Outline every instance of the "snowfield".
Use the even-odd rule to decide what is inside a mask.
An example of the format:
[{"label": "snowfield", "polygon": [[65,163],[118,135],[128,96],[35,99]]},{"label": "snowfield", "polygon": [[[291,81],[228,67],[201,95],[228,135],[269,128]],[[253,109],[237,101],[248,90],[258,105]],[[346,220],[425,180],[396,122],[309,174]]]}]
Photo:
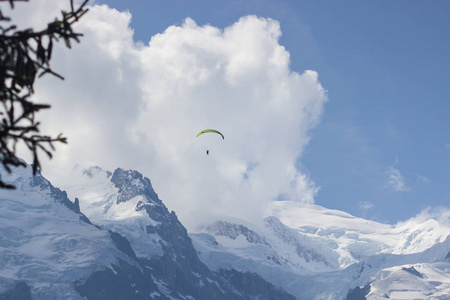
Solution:
[{"label": "snowfield", "polygon": [[[390,225],[355,217],[347,213],[314,205],[306,205],[289,201],[278,201],[272,203],[269,216],[265,218],[262,226],[234,219],[223,220],[209,226],[205,226],[191,235],[195,246],[200,251],[200,257],[211,269],[230,268],[258,273],[267,280],[283,288],[300,299],[346,299],[350,291],[368,286],[367,300],[388,296],[394,299],[450,299],[448,282],[450,278],[448,253],[450,253],[450,229],[432,218],[422,223],[412,220],[394,225]],[[260,242],[250,241],[248,231],[258,233]],[[418,277],[414,272],[407,272],[411,266],[421,271],[422,277]]]},{"label": "snowfield", "polygon": [[64,201],[69,201],[65,193],[57,189],[50,188],[49,182],[39,175],[33,178],[29,169],[20,168],[10,175],[3,173],[1,178],[17,185],[17,190],[0,190],[0,294],[10,289],[12,284],[18,280],[27,282],[31,287],[31,292],[34,300],[67,299],[82,299],[80,295],[75,291],[73,282],[85,278],[92,272],[103,269],[108,268],[120,258],[128,262],[130,260],[112,244],[108,233],[97,228],[93,225],[84,221],[79,222],[83,217],[64,205]]}]

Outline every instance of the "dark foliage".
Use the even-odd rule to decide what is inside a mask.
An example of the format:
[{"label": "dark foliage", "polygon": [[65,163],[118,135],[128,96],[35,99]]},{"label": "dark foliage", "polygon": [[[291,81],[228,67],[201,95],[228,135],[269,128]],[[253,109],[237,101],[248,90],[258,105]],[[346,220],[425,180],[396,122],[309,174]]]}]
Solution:
[{"label": "dark foliage", "polygon": [[[67,139],[61,135],[53,137],[39,133],[39,123],[35,117],[36,113],[43,109],[48,109],[50,105],[34,103],[29,99],[34,92],[33,87],[36,79],[46,74],[51,74],[63,80],[63,77],[51,70],[50,63],[54,43],[63,40],[69,49],[73,41],[79,42],[79,38],[83,35],[73,31],[72,25],[87,12],[87,0],[75,10],[72,0],[70,0],[71,6],[71,12],[62,11],[62,16],[49,23],[46,28],[40,31],[34,31],[33,29],[17,30],[16,25],[10,24],[11,19],[3,14],[0,8],[0,131],[0,162],[7,172],[11,172],[11,167],[26,166],[25,162],[16,156],[16,146],[20,143],[24,143],[33,156],[33,175],[41,168],[37,152],[43,152],[51,158],[55,143],[67,143]],[[0,188],[14,188],[14,186],[3,182],[0,173]],[[0,2],[7,2],[14,9],[14,3],[25,0],[0,0]]]}]

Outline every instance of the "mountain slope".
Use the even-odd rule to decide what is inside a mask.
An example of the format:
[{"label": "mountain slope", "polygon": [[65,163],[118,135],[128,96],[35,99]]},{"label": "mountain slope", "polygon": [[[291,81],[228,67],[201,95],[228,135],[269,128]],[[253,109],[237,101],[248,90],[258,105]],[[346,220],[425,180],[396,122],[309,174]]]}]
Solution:
[{"label": "mountain slope", "polygon": [[[68,187],[70,193],[78,195],[81,208],[93,222],[100,224],[104,229],[112,230],[130,240],[130,246],[125,246],[134,250],[133,255],[141,267],[156,284],[165,296],[174,298],[199,299],[290,299],[290,295],[276,288],[254,273],[252,284],[258,288],[252,290],[252,294],[247,294],[244,286],[237,286],[224,274],[219,275],[212,272],[200,261],[185,228],[179,221],[175,213],[168,211],[153,189],[149,180],[136,171],[117,169],[112,173],[104,171],[99,168],[92,168],[83,172],[76,187]],[[241,274],[242,277],[249,277],[249,274]]]},{"label": "mountain slope", "polygon": [[[264,280],[257,274],[243,273],[232,270],[216,273],[211,272],[199,259],[185,228],[178,220],[174,212],[169,212],[152,188],[150,181],[137,172],[118,169],[113,173],[94,168],[84,171],[78,181],[74,179],[72,189],[78,192],[80,197],[71,202],[66,193],[54,187],[40,175],[32,176],[29,169],[15,169],[13,175],[2,174],[2,178],[18,186],[16,191],[0,190],[0,268],[0,299],[199,299],[236,300],[251,299],[296,299]],[[85,208],[88,216],[81,213]]]},{"label": "mountain slope", "polygon": [[207,224],[196,232],[188,234],[174,212],[169,212],[154,190],[149,180],[136,171],[116,169],[113,173],[94,167],[87,170],[75,172],[70,183],[64,187],[67,193],[55,188],[42,175],[31,176],[29,169],[16,169],[13,174],[2,174],[2,178],[16,185],[17,191],[0,190],[0,299],[150,299],[227,300],[362,299],[447,299],[450,292],[450,229],[433,219],[422,222],[410,221],[395,225],[387,225],[354,217],[348,214],[314,205],[307,206],[287,201],[274,202],[270,213],[258,225],[229,217]]},{"label": "mountain slope", "polygon": [[[357,218],[343,212],[328,209],[314,205],[302,205],[298,203],[286,201],[273,202],[271,215],[265,218],[261,225],[251,224],[242,220],[226,218],[205,226],[191,236],[203,262],[213,269],[234,268],[241,271],[256,272],[264,278],[294,295],[299,299],[345,299],[362,295],[360,299],[377,297],[381,291],[388,294],[392,293],[389,289],[395,289],[394,281],[403,275],[405,281],[412,274],[400,271],[415,266],[422,269],[444,274],[440,277],[425,274],[420,280],[434,287],[423,290],[423,294],[432,299],[448,292],[449,266],[445,258],[450,251],[450,229],[434,220],[430,220],[420,223],[412,221],[393,226]],[[414,290],[414,285],[405,285],[405,291]]]},{"label": "mountain slope", "polygon": [[2,174],[2,178],[17,185],[17,190],[12,191],[0,190],[0,294],[5,299],[13,299],[22,292],[34,299],[81,299],[73,285],[74,280],[86,278],[89,274],[98,270],[111,268],[119,259],[129,263],[133,263],[111,242],[109,233],[94,226],[80,211],[78,205],[69,201],[65,192],[55,188],[39,174],[33,177],[29,169],[17,169],[13,175]]}]

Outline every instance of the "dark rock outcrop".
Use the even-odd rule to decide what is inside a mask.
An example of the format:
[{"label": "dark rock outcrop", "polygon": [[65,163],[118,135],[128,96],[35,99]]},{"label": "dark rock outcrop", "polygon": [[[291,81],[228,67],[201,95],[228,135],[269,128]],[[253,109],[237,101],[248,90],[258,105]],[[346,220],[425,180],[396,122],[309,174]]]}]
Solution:
[{"label": "dark rock outcrop", "polygon": [[24,282],[22,281],[18,281],[14,286],[14,287],[5,293],[4,294],[0,294],[0,300],[32,300],[31,290],[29,286]]}]

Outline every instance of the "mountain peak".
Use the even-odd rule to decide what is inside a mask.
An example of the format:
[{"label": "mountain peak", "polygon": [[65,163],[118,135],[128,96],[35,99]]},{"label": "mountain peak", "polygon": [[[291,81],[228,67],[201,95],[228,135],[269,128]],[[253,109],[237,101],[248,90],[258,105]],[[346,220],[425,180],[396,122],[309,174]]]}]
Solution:
[{"label": "mountain peak", "polygon": [[111,172],[103,170],[101,167],[97,166],[91,166],[90,168],[84,169],[82,173],[90,178],[91,178],[100,173],[106,173],[107,178],[109,178],[112,174]]},{"label": "mountain peak", "polygon": [[153,188],[149,179],[145,177],[140,173],[136,171],[132,170],[124,170],[119,168],[114,171],[112,176],[111,181],[119,191],[119,194],[117,198],[117,204],[127,201],[137,196],[145,196],[149,200],[158,204],[161,204],[161,201],[158,197]]}]

